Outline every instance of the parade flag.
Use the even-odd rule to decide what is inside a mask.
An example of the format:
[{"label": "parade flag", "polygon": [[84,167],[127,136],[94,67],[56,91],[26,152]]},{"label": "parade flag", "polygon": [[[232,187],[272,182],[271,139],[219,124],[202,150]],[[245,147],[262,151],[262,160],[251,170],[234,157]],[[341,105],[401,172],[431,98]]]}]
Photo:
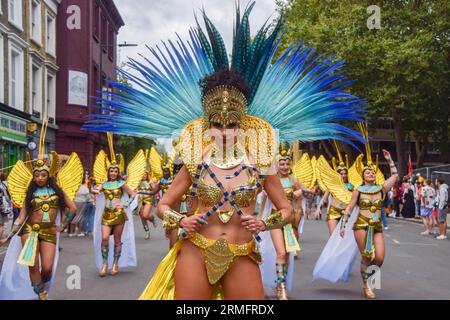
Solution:
[{"label": "parade flag", "polygon": [[411,158],[411,154],[409,154],[408,167],[408,177],[411,177],[412,176],[413,168]]}]

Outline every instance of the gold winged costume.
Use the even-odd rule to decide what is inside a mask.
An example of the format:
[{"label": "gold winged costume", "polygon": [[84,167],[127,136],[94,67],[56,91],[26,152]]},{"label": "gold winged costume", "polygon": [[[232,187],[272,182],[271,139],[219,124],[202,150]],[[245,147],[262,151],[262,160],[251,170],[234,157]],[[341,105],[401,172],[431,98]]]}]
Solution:
[{"label": "gold winged costume", "polygon": [[[365,146],[367,163],[363,163],[363,154],[359,155],[352,166],[349,170],[349,181],[355,186],[351,191],[343,181],[339,173],[332,169],[323,157],[319,158],[318,163],[317,174],[320,175],[319,182],[320,186],[331,193],[333,197],[347,206],[350,202],[353,189],[357,190],[361,194],[371,195],[382,192],[385,179],[383,174],[379,169],[377,156],[376,165],[372,160],[371,152],[367,130],[367,125],[363,124],[359,124],[366,142]],[[376,216],[369,218],[359,214],[357,219],[353,227],[354,230],[367,230],[364,253],[367,257],[374,257],[373,233],[382,232],[382,225],[380,220]],[[381,199],[374,201],[359,196],[357,205],[362,209],[368,209],[373,215],[381,209],[385,194],[383,194]],[[367,169],[371,169],[375,171],[376,177],[376,181],[374,185],[370,187],[363,185],[363,172]],[[341,227],[345,225],[344,222]]]},{"label": "gold winged costume", "polygon": [[[15,165],[7,179],[8,185],[8,190],[15,205],[20,208],[27,205],[25,202],[27,192],[33,179],[33,175],[37,172],[46,171],[51,179],[56,178],[58,185],[71,201],[74,199],[82,182],[84,173],[82,164],[77,154],[73,153],[61,169],[59,155],[54,151],[51,152],[52,158],[48,167],[44,159],[44,143],[48,121],[45,117],[43,123],[39,142],[38,159],[33,163],[32,170],[20,160]],[[37,223],[32,223],[29,218],[23,226],[19,235],[30,234],[19,258],[18,263],[29,266],[34,266],[35,261],[36,249],[39,241],[46,241],[56,244],[56,232],[54,229],[54,223],[50,216],[51,211],[59,209],[59,197],[55,190],[47,184],[44,188],[36,188],[31,199],[33,212],[42,211],[42,220]],[[66,228],[75,215],[67,212],[61,227]]]},{"label": "gold winged costume", "polygon": [[[100,151],[95,160],[93,170],[93,176],[96,183],[100,187],[99,190],[104,193],[105,199],[105,204],[101,218],[101,225],[113,227],[125,223],[128,219],[125,209],[131,204],[133,197],[125,204],[122,203],[122,196],[124,195],[125,187],[129,188],[129,191],[133,192],[138,188],[146,169],[146,158],[143,150],[139,150],[127,167],[127,177],[125,181],[118,174],[118,179],[112,180],[108,177],[111,169],[117,169],[120,174],[120,165],[117,161],[113,143],[113,134],[107,133],[110,156],[110,160],[103,150]],[[100,276],[106,276],[108,265],[109,244],[101,243],[102,262]],[[116,243],[114,250],[114,260],[111,272],[112,276],[118,272],[118,264],[121,253],[122,243]]]},{"label": "gold winged costume", "polygon": [[[349,165],[348,156],[346,156],[346,161],[345,163],[341,152],[336,141],[333,141],[338,157],[338,163],[336,163],[336,158],[332,157],[332,164],[333,168],[329,165],[325,157],[321,155],[317,160],[315,172],[319,186],[324,192],[328,192],[340,203],[337,207],[331,204],[330,205],[327,214],[327,220],[340,220],[344,213],[345,207],[349,204],[354,187],[361,184],[362,180],[360,173],[361,171],[361,162],[362,154],[357,158],[351,167]],[[343,182],[341,174],[342,170],[347,171],[348,182]]]},{"label": "gold winged costume", "polygon": [[[16,233],[20,236],[28,235],[26,242],[21,247],[17,262],[19,264],[31,267],[35,266],[37,251],[40,241],[57,244],[57,231],[55,226],[59,213],[64,215],[63,222],[58,226],[63,230],[68,227],[75,214],[69,210],[65,212],[59,212],[62,203],[66,201],[66,196],[70,201],[74,199],[82,182],[84,171],[80,159],[76,153],[72,153],[62,169],[59,156],[55,151],[51,151],[51,159],[44,161],[44,145],[46,132],[49,120],[44,116],[38,147],[38,159],[27,164],[20,160],[16,163],[8,177],[8,190],[15,206],[27,211],[25,221],[21,220],[20,216],[13,225],[11,232],[4,237],[10,240]],[[43,279],[38,283],[32,283],[33,289],[40,299],[46,299],[49,279]],[[40,186],[33,181],[34,177],[44,172],[48,173],[46,185]],[[26,198],[30,188],[34,190],[30,199]],[[19,281],[19,276],[12,281]],[[9,270],[10,274],[16,272]],[[9,249],[14,247],[10,245]],[[15,253],[10,255],[15,256]]]}]

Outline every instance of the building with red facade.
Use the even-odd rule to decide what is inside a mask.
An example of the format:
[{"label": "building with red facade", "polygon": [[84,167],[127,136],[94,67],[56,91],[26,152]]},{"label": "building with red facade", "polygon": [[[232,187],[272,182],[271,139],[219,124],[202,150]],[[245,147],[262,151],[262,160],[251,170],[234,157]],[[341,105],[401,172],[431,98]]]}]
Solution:
[{"label": "building with red facade", "polygon": [[91,171],[94,159],[99,150],[107,146],[106,135],[82,131],[81,128],[88,114],[100,111],[90,106],[96,105],[93,97],[98,95],[98,90],[107,89],[106,79],[116,79],[117,43],[117,36],[120,28],[125,24],[113,1],[114,0],[62,0],[57,23],[58,33],[57,63],[59,67],[56,103],[57,107],[56,114],[59,129],[56,136],[56,148],[58,153],[67,155],[74,151],[78,153],[86,169]]}]

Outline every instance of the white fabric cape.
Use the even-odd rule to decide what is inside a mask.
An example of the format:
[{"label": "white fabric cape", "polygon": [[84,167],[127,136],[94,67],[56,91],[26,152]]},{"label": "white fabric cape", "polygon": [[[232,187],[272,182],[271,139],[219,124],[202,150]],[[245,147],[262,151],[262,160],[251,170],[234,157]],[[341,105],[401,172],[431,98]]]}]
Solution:
[{"label": "white fabric cape", "polygon": [[[119,268],[132,267],[136,267],[137,263],[135,241],[135,237],[133,219],[133,215],[132,213],[138,204],[138,197],[136,197],[129,207],[125,209],[128,220],[125,224],[121,239],[122,243],[122,249],[121,256],[119,260]],[[102,217],[105,205],[105,198],[103,193],[97,196],[96,204],[96,208],[94,222],[94,231],[93,235],[95,260],[96,266],[99,271],[101,270],[102,261],[101,246],[101,225]],[[114,260],[114,238],[111,234],[109,242],[108,268],[111,268]],[[121,200],[123,204],[129,199],[128,195],[125,192]]]},{"label": "white fabric cape", "polygon": [[[276,253],[270,233],[270,231],[266,231],[259,234],[262,240],[259,244],[259,249],[263,260],[260,265],[260,269],[262,277],[264,287],[276,288],[277,284],[276,283],[277,278],[276,271]],[[286,278],[286,287],[289,291],[292,290],[292,286],[294,270],[294,253],[288,253],[289,259],[288,268]],[[271,214],[272,208],[272,203],[267,196],[262,215],[263,219],[264,218]]]},{"label": "white fabric cape", "polygon": [[355,207],[346,226],[346,231],[343,239],[340,235],[340,222],[329,239],[316,263],[313,273],[313,280],[320,279],[324,279],[334,283],[338,281],[347,282],[350,273],[358,251],[357,243],[354,237],[353,226],[359,213],[359,207]]},{"label": "white fabric cape", "polygon": [[[22,247],[21,238],[16,234],[11,240],[7,250],[5,258],[3,262],[2,269],[0,276],[0,300],[35,300],[38,298],[36,293],[33,290],[29,274],[29,267],[17,263]],[[48,293],[53,285],[56,273],[59,257],[59,232],[57,234],[56,250],[53,265],[52,276],[49,284],[48,285]],[[61,218],[59,212],[58,212],[55,225],[59,225],[61,222]]]}]

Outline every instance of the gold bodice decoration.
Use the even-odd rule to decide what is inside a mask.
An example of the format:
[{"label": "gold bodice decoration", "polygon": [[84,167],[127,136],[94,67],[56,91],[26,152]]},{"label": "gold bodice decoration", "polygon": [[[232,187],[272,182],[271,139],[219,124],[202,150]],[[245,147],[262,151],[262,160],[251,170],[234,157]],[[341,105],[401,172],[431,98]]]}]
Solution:
[{"label": "gold bodice decoration", "polygon": [[[364,198],[360,196],[358,202],[358,204],[361,210],[369,210],[372,214],[377,212],[377,211],[381,210],[384,198],[384,195],[382,194],[381,198],[373,200],[372,199]],[[357,188],[357,189],[360,193],[361,194],[373,195],[375,194],[382,193],[383,187],[380,185],[371,185],[373,186],[362,185]]]},{"label": "gold bodice decoration", "polygon": [[110,207],[112,207],[114,198],[115,199],[119,200],[122,198],[123,192],[122,188],[125,184],[125,181],[122,180],[118,181],[108,181],[103,183],[102,185],[102,189],[104,193],[105,197],[110,203]]},{"label": "gold bodice decoration", "polygon": [[291,177],[284,177],[280,179],[284,192],[286,195],[289,201],[292,201],[293,199],[293,191],[294,193],[293,186],[292,182],[290,178]]},{"label": "gold bodice decoration", "polygon": [[[250,176],[248,185],[235,187],[231,191],[227,191],[224,187],[223,183],[219,181],[216,175],[211,169],[209,164],[204,162],[198,166],[197,171],[194,177],[194,182],[192,186],[191,197],[197,197],[202,205],[211,208],[202,218],[205,219],[209,217],[214,213],[218,213],[219,218],[223,223],[227,223],[235,212],[242,216],[241,207],[248,207],[256,197],[258,190],[262,187],[264,176],[258,172],[256,167],[245,165],[241,165],[239,169],[233,173],[233,175],[226,176],[226,179],[229,180],[239,176],[242,171],[247,171]],[[217,186],[207,184],[204,179],[207,173],[213,180]],[[226,202],[232,206],[231,210],[221,212],[220,209]],[[260,237],[256,236],[257,240]]]},{"label": "gold bodice decoration", "polygon": [[42,222],[50,222],[49,211],[52,209],[58,209],[58,204],[59,198],[53,188],[38,188],[33,194],[32,204],[33,208],[33,212],[40,210],[43,210],[43,215]]}]

